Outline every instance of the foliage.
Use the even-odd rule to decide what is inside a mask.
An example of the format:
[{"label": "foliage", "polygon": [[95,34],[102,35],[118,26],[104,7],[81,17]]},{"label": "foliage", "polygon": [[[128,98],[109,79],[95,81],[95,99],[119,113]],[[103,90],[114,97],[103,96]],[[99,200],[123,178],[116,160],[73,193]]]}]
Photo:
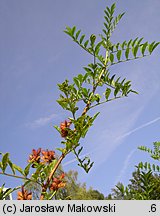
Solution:
[{"label": "foliage", "polygon": [[[140,162],[137,167],[137,170],[132,174],[133,178],[129,180],[131,183],[127,186],[126,187],[121,183],[116,184],[116,188],[112,189],[113,193],[109,198],[110,199],[126,199],[147,200],[159,200],[160,198],[160,175],[156,174],[156,172],[160,172],[160,166],[158,165],[152,164],[152,165],[148,162],[142,163],[144,162]],[[138,147],[138,149],[139,149],[150,154],[151,158],[152,158],[157,161],[160,161],[160,142],[154,142],[153,145],[153,149],[143,146]]]},{"label": "foliage", "polygon": [[[62,161],[68,154],[73,153],[78,161],[78,165],[84,169],[88,173],[94,163],[87,157],[82,158],[81,155],[83,148],[80,143],[81,139],[86,137],[88,131],[99,114],[99,111],[93,115],[89,114],[90,110],[102,104],[128,96],[131,92],[137,94],[137,92],[131,88],[131,81],[120,77],[115,74],[111,74],[110,69],[112,66],[120,63],[138,59],[152,54],[152,53],[159,44],[159,42],[143,42],[143,38],[131,39],[128,41],[113,43],[111,37],[117,25],[124,15],[124,12],[115,17],[115,9],[116,5],[112,4],[110,8],[108,6],[104,11],[104,25],[101,33],[99,37],[92,33],[87,40],[85,34],[81,34],[81,30],[77,30],[76,26],[70,27],[67,26],[64,32],[71,37],[73,41],[89,54],[92,58],[92,62],[83,68],[83,73],[79,74],[73,78],[73,82],[71,84],[68,79],[58,85],[59,89],[61,93],[57,101],[60,106],[69,113],[68,119],[61,122],[60,126],[55,126],[55,129],[59,132],[62,139],[61,144],[63,146],[56,149],[60,152],[60,156],[55,156],[55,151],[41,150],[40,148],[37,150],[33,150],[29,158],[28,163],[24,169],[16,165],[10,160],[9,153],[1,154],[0,170],[1,170],[0,174],[22,179],[25,182],[20,193],[18,191],[18,199],[33,199],[33,194],[26,190],[26,184],[39,185],[40,189],[40,194],[39,199],[52,199],[60,188],[65,187],[64,173],[57,174],[57,171]],[[98,193],[92,190],[92,195]],[[10,168],[10,173],[7,172]]]},{"label": "foliage", "polygon": [[153,175],[151,170],[146,172],[145,172],[138,169],[132,174],[133,178],[129,180],[131,183],[127,186],[125,187],[122,183],[118,183],[114,189],[112,189],[112,193],[113,192],[109,198],[107,199],[126,200],[159,200],[160,198],[160,176],[159,176],[155,174]]},{"label": "foliage", "polygon": [[[153,145],[153,149],[149,148],[145,146],[140,146],[139,149],[150,154],[151,158],[157,161],[160,161],[160,142],[154,142]],[[158,165],[152,164],[152,165],[148,162],[142,163],[144,162],[140,162],[138,166],[140,169],[151,170],[154,172],[160,172],[160,166]]]},{"label": "foliage", "polygon": [[[77,30],[76,26],[70,27],[67,26],[64,32],[71,37],[73,41],[89,54],[92,56],[92,62],[84,67],[84,74],[79,74],[73,78],[73,83],[70,84],[68,80],[65,80],[62,84],[58,84],[59,89],[62,93],[57,101],[63,109],[69,111],[72,117],[68,117],[71,125],[72,123],[73,129],[66,127],[67,133],[64,141],[62,141],[64,148],[59,149],[62,153],[66,155],[72,151],[75,155],[79,163],[78,165],[82,167],[87,173],[94,163],[88,158],[81,159],[80,154],[83,149],[80,145],[79,141],[86,136],[88,130],[95,120],[99,113],[97,113],[93,116],[88,115],[88,111],[97,106],[123,97],[127,97],[130,93],[138,93],[131,88],[131,81],[125,78],[117,77],[115,73],[111,75],[110,70],[111,66],[119,63],[144,57],[150,55],[159,44],[159,42],[155,42],[150,43],[146,42],[142,42],[143,38],[130,39],[131,40],[113,44],[111,40],[111,36],[117,25],[124,15],[124,12],[115,17],[115,3],[109,8],[108,6],[104,11],[105,14],[104,19],[104,26],[99,38],[92,33],[87,40],[85,34],[81,33],[81,30]],[[103,93],[99,94],[99,89],[103,87]],[[61,134],[61,130],[56,126],[56,128]],[[82,106],[78,106],[79,103],[82,103]],[[84,107],[81,111],[80,107]]]},{"label": "foliage", "polygon": [[20,188],[21,187],[12,188],[14,189],[10,188],[5,188],[5,184],[3,184],[1,188],[0,186],[0,200],[2,200],[7,199],[7,198],[11,193]]},{"label": "foliage", "polygon": [[58,191],[56,195],[56,199],[68,200],[104,200],[104,195],[97,190],[90,188],[87,191],[86,184],[84,183],[79,183],[78,180],[78,172],[70,170],[67,174],[66,172],[66,179],[65,177],[66,183],[66,187],[63,188]]},{"label": "foliage", "polygon": [[[44,150],[43,151],[40,147],[38,150],[33,149],[31,154],[29,156],[28,162],[26,167],[23,169],[20,167],[12,163],[9,157],[9,153],[3,154],[1,154],[2,158],[2,170],[3,172],[1,174],[12,177],[19,178],[25,181],[24,185],[21,188],[22,190],[18,192],[18,199],[22,200],[31,199],[52,199],[52,198],[59,188],[64,187],[65,185],[64,177],[64,173],[59,171],[56,176],[52,176],[51,173],[57,162],[56,156],[54,151]],[[21,187],[18,187],[14,189],[7,189],[7,191],[0,196],[1,199],[4,199],[4,195],[8,196],[7,195],[15,190],[19,189]],[[35,192],[33,192],[36,188],[40,192],[38,197],[35,197]],[[11,173],[6,173],[7,166],[9,168],[10,168]],[[30,187],[32,188],[32,194],[30,191]],[[3,185],[2,187],[2,192],[3,190]]]}]

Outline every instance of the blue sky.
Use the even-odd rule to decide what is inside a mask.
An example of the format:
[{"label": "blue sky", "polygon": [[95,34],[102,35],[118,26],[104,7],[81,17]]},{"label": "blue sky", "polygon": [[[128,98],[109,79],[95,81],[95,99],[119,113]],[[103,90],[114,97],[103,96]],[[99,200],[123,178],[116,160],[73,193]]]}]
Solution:
[{"label": "blue sky", "polygon": [[[138,37],[144,37],[144,41],[160,41],[160,17],[159,12],[160,8],[160,4],[159,0],[112,1],[84,0],[79,1],[71,0],[48,0],[44,1],[40,0],[15,1],[7,0],[0,0],[0,7],[0,93],[0,152],[10,152],[10,156],[13,161],[23,167],[25,166],[28,156],[33,148],[54,149],[60,146],[61,139],[53,126],[58,124],[68,117],[68,113],[64,112],[55,101],[59,95],[57,84],[63,82],[66,78],[70,79],[83,71],[82,67],[91,62],[91,58],[75,44],[70,39],[63,31],[67,25],[70,26],[76,25],[78,29],[82,29],[86,35],[101,33],[101,29],[103,25],[103,12],[105,8],[115,2],[117,6],[117,13],[127,12],[113,34],[113,42],[121,42]],[[160,140],[159,136],[160,122],[160,99],[159,95],[160,87],[159,54],[159,47],[150,57],[117,65],[112,67],[112,73],[116,73],[132,81],[133,88],[139,92],[139,95],[130,95],[130,97],[112,102],[95,109],[95,112],[100,110],[101,112],[94,125],[90,130],[85,140],[82,141],[84,148],[84,154],[90,155],[91,159],[95,162],[91,171],[87,174],[78,167],[73,155],[66,158],[63,163],[65,171],[72,169],[78,170],[80,182],[86,182],[88,188],[91,186],[106,195],[111,192],[111,188],[119,181],[127,184],[134,170],[134,166],[141,161],[149,160],[148,155],[136,149],[141,145],[146,145],[151,147],[153,142]],[[0,176],[0,185],[5,181],[7,187],[12,187],[20,183],[19,181]]]}]

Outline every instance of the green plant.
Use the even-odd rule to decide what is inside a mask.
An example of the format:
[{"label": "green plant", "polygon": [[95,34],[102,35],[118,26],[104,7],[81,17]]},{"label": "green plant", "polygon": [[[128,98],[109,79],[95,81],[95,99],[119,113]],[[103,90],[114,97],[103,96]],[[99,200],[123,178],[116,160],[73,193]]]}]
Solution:
[{"label": "green plant", "polygon": [[145,172],[138,169],[132,174],[133,176],[133,178],[129,180],[132,182],[125,187],[122,183],[118,183],[112,191],[112,193],[109,198],[109,199],[124,200],[159,200],[160,198],[160,177],[157,175],[153,175],[152,171],[150,170]]},{"label": "green plant", "polygon": [[[160,172],[160,166],[155,164],[151,164],[148,162],[140,162],[136,168],[137,168],[136,172],[133,173],[133,178],[129,180],[132,182],[126,187],[121,183],[116,184],[116,188],[112,189],[113,193],[111,196],[112,199],[130,199],[143,200],[160,199],[160,176],[154,173],[156,172]],[[151,158],[157,161],[160,161],[160,142],[154,142],[153,145],[153,149],[143,146],[138,147],[138,149],[139,149],[150,154]]]},{"label": "green plant", "polygon": [[21,187],[12,188],[14,189],[10,188],[5,188],[5,184],[3,184],[1,188],[0,186],[0,200],[3,200],[8,199],[9,195],[16,190],[20,188]]},{"label": "green plant", "polygon": [[65,179],[66,181],[66,185],[65,187],[60,189],[56,194],[56,199],[69,200],[102,200],[104,199],[104,195],[98,191],[90,187],[87,191],[86,184],[84,183],[80,183],[78,180],[78,172],[76,171],[70,170],[70,171],[66,173]]},{"label": "green plant", "polygon": [[[145,146],[141,146],[137,148],[139,149],[150,154],[151,158],[157,161],[160,161],[160,142],[154,142],[153,145],[153,149],[149,148]],[[157,163],[157,166],[156,164],[152,164],[148,162],[142,163],[144,162],[140,162],[138,166],[138,168],[148,170],[152,170],[154,172],[160,172],[160,167]]]},{"label": "green plant", "polygon": [[[72,27],[66,27],[64,32],[70,36],[74,42],[80,46],[84,50],[92,57],[92,62],[83,68],[84,72],[74,77],[72,83],[67,80],[60,84],[58,84],[59,89],[61,92],[59,99],[57,101],[60,106],[69,113],[68,119],[61,123],[60,126],[54,126],[57,130],[62,138],[62,147],[56,148],[60,153],[60,157],[55,157],[54,151],[41,151],[41,149],[33,150],[27,165],[24,169],[12,163],[9,157],[9,153],[1,154],[3,160],[0,163],[1,174],[18,178],[23,179],[25,183],[19,195],[19,199],[32,199],[31,194],[25,190],[24,186],[32,182],[39,185],[41,188],[41,194],[40,199],[51,199],[56,193],[58,189],[64,185],[63,179],[64,175],[56,176],[56,173],[62,161],[68,154],[73,153],[78,161],[78,165],[84,169],[88,173],[93,164],[88,157],[81,158],[81,153],[83,149],[80,143],[81,139],[85,137],[89,129],[93,124],[99,113],[99,111],[92,116],[89,111],[95,107],[122,98],[127,97],[131,93],[137,94],[137,92],[131,88],[131,81],[124,78],[119,77],[115,74],[111,74],[110,70],[112,66],[120,63],[145,57],[150,55],[160,43],[155,41],[151,43],[143,42],[143,38],[138,38],[127,41],[113,43],[111,40],[111,36],[117,25],[124,15],[124,12],[115,17],[115,9],[116,5],[112,4],[111,8],[107,7],[104,11],[104,26],[99,38],[95,34],[91,34],[87,40],[85,34],[81,34],[81,30],[77,30],[76,26]],[[6,167],[10,167],[12,174],[6,172]],[[103,94],[99,93],[103,90]],[[20,175],[16,175],[17,171]]]}]

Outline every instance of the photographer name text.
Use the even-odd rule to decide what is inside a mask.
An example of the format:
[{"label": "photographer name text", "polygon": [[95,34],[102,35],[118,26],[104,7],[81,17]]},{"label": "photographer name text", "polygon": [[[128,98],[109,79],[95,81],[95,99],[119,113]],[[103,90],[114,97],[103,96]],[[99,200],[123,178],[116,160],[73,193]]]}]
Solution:
[{"label": "photographer name text", "polygon": [[115,204],[99,205],[83,205],[85,204],[78,205],[74,204],[60,205],[48,205],[50,204],[42,205],[24,205],[26,204],[18,205],[18,206],[14,204],[12,205],[6,205],[6,203],[3,207],[3,213],[11,212],[28,213],[38,213],[42,212],[42,213],[46,212],[60,213],[64,212],[75,213],[81,212],[80,213],[90,212],[93,213],[102,213],[106,212],[111,213],[113,212],[114,213],[116,212],[116,208]]}]

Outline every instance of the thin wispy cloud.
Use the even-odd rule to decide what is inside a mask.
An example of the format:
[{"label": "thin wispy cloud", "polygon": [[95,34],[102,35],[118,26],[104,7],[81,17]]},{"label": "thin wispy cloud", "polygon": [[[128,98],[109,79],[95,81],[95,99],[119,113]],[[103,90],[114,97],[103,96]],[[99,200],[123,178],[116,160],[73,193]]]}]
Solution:
[{"label": "thin wispy cloud", "polygon": [[159,117],[155,118],[155,119],[148,122],[144,124],[143,124],[140,126],[132,130],[131,130],[128,132],[118,137],[116,140],[119,140],[128,136],[134,133],[139,130],[151,125],[155,123],[160,120],[160,117]]},{"label": "thin wispy cloud", "polygon": [[133,155],[136,151],[136,149],[135,149],[131,151],[125,160],[122,168],[120,172],[120,173],[116,179],[114,184],[118,184],[116,183],[119,182],[123,177],[130,163],[131,159]]},{"label": "thin wispy cloud", "polygon": [[27,127],[32,128],[36,128],[44,126],[54,119],[55,118],[57,117],[57,114],[51,114],[51,115],[43,117],[41,117],[37,119],[32,122],[26,124]]},{"label": "thin wispy cloud", "polygon": [[[113,134],[113,135],[107,138],[105,139],[108,139],[108,143],[103,145],[103,146],[99,148],[99,152],[98,161],[102,161],[103,157],[106,160],[108,156],[110,156],[113,151],[120,145],[123,143],[124,139],[132,134],[137,132],[138,131],[143,129],[144,128],[151,126],[151,125],[156,123],[156,122],[160,121],[160,117],[158,117],[141,125],[131,130],[128,129],[134,126],[135,122],[132,117],[132,119],[128,119],[128,118],[124,121],[123,122],[125,126],[121,128],[120,125],[114,129],[113,127]],[[139,116],[138,112],[133,115],[137,118]],[[114,135],[115,133],[115,136],[112,136]],[[104,157],[102,156],[105,155]],[[127,124],[128,122],[128,126]],[[106,148],[106,152],[105,150]],[[109,134],[109,131],[108,132]]]}]

